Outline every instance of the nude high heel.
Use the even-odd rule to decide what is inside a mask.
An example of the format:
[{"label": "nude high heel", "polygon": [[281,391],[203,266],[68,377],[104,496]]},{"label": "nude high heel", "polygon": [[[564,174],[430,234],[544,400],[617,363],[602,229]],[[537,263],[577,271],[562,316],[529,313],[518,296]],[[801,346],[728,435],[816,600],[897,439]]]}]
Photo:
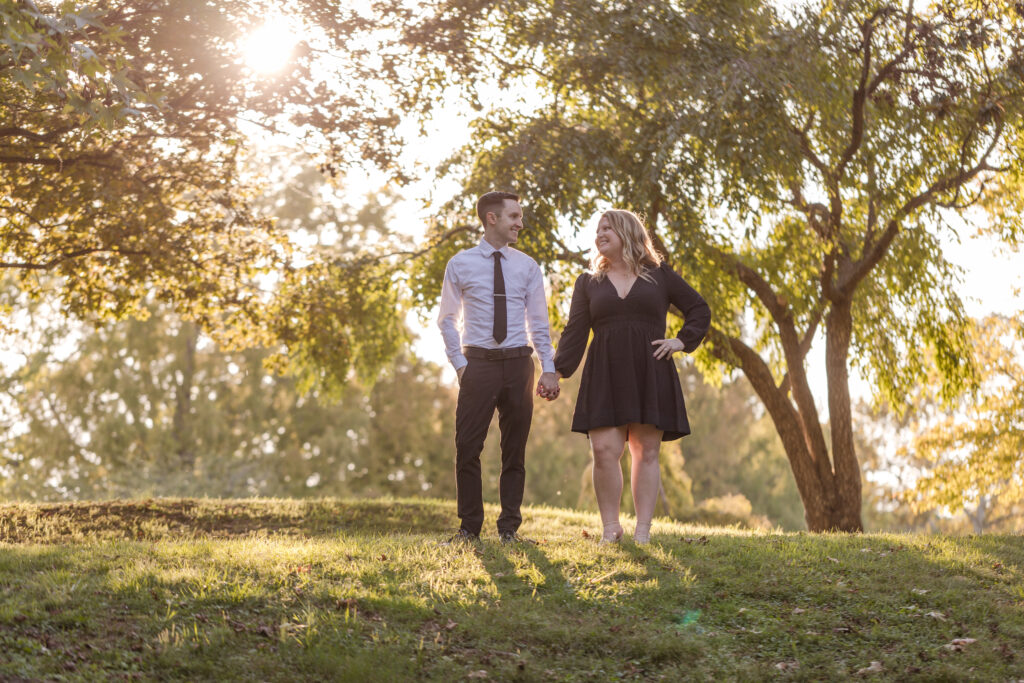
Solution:
[{"label": "nude high heel", "polygon": [[603,544],[610,543],[616,543],[620,541],[624,533],[623,529],[618,521],[603,523],[603,534],[600,542]]}]

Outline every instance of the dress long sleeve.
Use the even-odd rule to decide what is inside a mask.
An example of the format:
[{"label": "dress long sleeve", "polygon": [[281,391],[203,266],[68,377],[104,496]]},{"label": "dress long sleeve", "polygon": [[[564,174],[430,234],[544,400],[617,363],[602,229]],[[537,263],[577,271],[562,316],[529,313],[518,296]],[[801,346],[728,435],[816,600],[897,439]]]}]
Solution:
[{"label": "dress long sleeve", "polygon": [[586,288],[586,284],[590,276],[584,272],[577,279],[574,286],[567,323],[562,333],[554,359],[555,368],[564,378],[572,375],[578,367],[583,357],[589,337],[591,327],[589,298]]},{"label": "dress long sleeve", "polygon": [[666,264],[661,264],[666,276],[669,300],[684,316],[684,325],[677,336],[683,343],[685,352],[690,353],[697,349],[707,333],[710,326],[711,318],[710,308],[701,295],[670,267]]}]

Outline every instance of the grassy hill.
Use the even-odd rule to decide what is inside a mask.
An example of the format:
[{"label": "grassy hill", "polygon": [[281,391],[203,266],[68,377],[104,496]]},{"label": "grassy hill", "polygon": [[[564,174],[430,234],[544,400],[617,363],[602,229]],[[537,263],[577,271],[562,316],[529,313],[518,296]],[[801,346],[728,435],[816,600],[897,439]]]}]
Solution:
[{"label": "grassy hill", "polygon": [[[600,525],[594,515],[544,508],[527,508],[522,533],[538,543],[502,547],[489,525],[481,543],[455,547],[437,544],[455,525],[454,504],[436,501],[159,500],[51,505],[0,504],[0,681],[45,680],[580,680],[778,679],[1008,680],[1024,677],[1024,539],[1019,536],[950,537],[873,534],[860,536],[752,532],[656,523],[653,544],[602,546],[594,538]],[[488,526],[498,511],[489,507]]]}]

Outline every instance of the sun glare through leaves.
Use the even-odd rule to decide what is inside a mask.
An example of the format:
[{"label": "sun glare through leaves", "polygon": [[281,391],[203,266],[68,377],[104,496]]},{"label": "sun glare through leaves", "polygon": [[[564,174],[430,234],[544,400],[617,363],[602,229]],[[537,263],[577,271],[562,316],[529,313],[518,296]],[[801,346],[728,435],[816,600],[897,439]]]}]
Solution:
[{"label": "sun glare through leaves", "polygon": [[281,70],[289,61],[298,40],[281,17],[271,17],[261,26],[252,31],[244,40],[242,44],[242,53],[245,64],[256,74],[270,74]]}]

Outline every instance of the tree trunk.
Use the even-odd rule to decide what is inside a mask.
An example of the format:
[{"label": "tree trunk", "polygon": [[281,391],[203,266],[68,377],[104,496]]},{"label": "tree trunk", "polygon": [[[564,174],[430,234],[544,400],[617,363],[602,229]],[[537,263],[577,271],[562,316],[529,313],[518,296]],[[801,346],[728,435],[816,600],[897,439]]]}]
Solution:
[{"label": "tree trunk", "polygon": [[724,335],[712,328],[712,353],[728,362],[739,361],[739,366],[768,411],[785,450],[803,503],[808,529],[812,531],[826,531],[831,529],[834,489],[829,468],[820,468],[814,460],[804,424],[799,413],[785,390],[776,385],[772,372],[756,352],[738,339]]},{"label": "tree trunk", "polygon": [[974,533],[980,535],[984,533],[988,515],[989,501],[989,497],[985,495],[980,495],[978,501],[977,505],[973,512],[964,505],[964,510],[972,524]]},{"label": "tree trunk", "polygon": [[663,483],[659,479],[659,488],[658,492],[663,508],[663,516],[671,518],[672,516],[672,512]]},{"label": "tree trunk", "polygon": [[[794,403],[785,387],[777,385],[770,369],[755,351],[737,339],[713,332],[712,353],[733,363],[738,358],[740,367],[767,409],[786,452],[803,505],[808,529],[815,532],[839,531],[856,532],[863,530],[860,514],[861,498],[860,473],[853,446],[852,424],[846,364],[851,324],[847,305],[845,323],[843,318],[835,319],[836,329],[829,328],[826,353],[831,362],[838,362],[841,366],[836,374],[829,368],[830,387],[829,400],[832,428],[834,470],[827,451],[819,449],[825,438],[815,410],[809,415],[804,415]],[[830,389],[835,383],[841,390],[834,392]],[[732,354],[731,358],[722,345],[727,345]],[[840,453],[836,453],[836,443],[840,444]]]},{"label": "tree trunk", "polygon": [[184,473],[193,473],[195,464],[195,446],[192,431],[192,419],[191,390],[194,382],[196,348],[199,331],[197,326],[189,321],[182,321],[179,336],[183,343],[180,371],[181,375],[176,391],[175,408],[173,419],[173,435],[176,453]]},{"label": "tree trunk", "polygon": [[828,390],[829,417],[836,497],[829,529],[840,531],[855,532],[864,531],[861,517],[862,487],[860,467],[856,456],[853,433],[851,399],[849,390],[848,359],[852,328],[852,306],[848,299],[832,305],[826,320],[826,367]]}]

